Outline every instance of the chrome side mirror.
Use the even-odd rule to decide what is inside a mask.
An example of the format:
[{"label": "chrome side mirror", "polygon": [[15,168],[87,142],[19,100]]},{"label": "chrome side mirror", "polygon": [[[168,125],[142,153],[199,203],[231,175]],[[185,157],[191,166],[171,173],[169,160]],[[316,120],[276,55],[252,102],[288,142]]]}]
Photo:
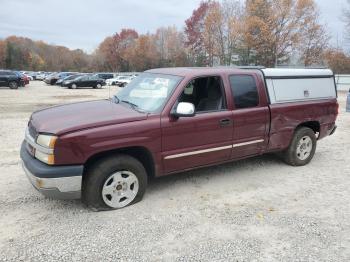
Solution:
[{"label": "chrome side mirror", "polygon": [[195,107],[192,103],[184,102],[180,102],[177,106],[173,115],[177,117],[193,117],[195,114]]}]

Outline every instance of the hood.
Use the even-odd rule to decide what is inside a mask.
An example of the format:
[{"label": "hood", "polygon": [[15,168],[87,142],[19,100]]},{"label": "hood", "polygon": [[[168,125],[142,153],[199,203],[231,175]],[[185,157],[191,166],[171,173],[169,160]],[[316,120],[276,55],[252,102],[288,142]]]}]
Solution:
[{"label": "hood", "polygon": [[60,135],[65,133],[83,129],[108,125],[143,120],[147,118],[147,114],[138,112],[134,110],[127,105],[117,104],[109,100],[98,100],[96,101],[82,102],[58,106],[53,107],[37,111],[32,114],[31,121],[37,132],[50,133]]}]

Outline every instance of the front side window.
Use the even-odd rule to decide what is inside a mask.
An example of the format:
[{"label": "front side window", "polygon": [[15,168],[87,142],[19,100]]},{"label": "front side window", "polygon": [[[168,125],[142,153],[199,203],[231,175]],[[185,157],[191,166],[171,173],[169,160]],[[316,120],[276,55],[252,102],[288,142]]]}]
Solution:
[{"label": "front side window", "polygon": [[90,76],[87,78],[90,80],[99,80],[100,78],[98,76],[94,75]]},{"label": "front side window", "polygon": [[121,103],[130,104],[142,111],[149,112],[159,112],[163,107],[171,94],[176,87],[182,79],[182,77],[178,76],[160,74],[146,73],[142,73],[137,77],[132,80],[126,87],[115,96],[120,104]]},{"label": "front side window", "polygon": [[88,81],[89,80],[89,76],[83,76],[77,79],[79,81]]},{"label": "front side window", "polygon": [[219,111],[227,108],[226,107],[225,98],[221,82],[221,78],[218,76],[212,76],[208,77],[204,77],[193,79],[185,88],[178,101],[179,102],[187,102],[191,103],[195,106],[196,112],[204,112]]},{"label": "front side window", "polygon": [[235,107],[237,109],[248,108],[255,107],[259,105],[259,99],[258,92],[255,80],[252,75],[233,75],[229,77],[231,88],[233,95]]}]

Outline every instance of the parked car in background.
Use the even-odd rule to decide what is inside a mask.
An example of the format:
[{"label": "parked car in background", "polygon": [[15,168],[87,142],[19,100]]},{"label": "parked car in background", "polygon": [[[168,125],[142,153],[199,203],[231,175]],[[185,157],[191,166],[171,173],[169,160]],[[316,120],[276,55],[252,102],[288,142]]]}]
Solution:
[{"label": "parked car in background", "polygon": [[67,87],[71,89],[75,89],[81,87],[86,87],[101,88],[106,84],[104,80],[100,78],[95,75],[83,75],[71,80],[67,80],[62,86]]},{"label": "parked car in background", "polygon": [[52,73],[46,72],[41,72],[36,75],[36,80],[43,80]]},{"label": "parked car in background", "polygon": [[71,75],[75,74],[77,73],[71,72],[61,72],[59,73],[53,74],[46,78],[45,79],[45,83],[52,85],[54,85],[59,79],[64,78]]},{"label": "parked car in background", "polygon": [[114,74],[112,73],[98,73],[94,74],[94,75],[101,79],[108,80],[106,79],[110,79],[114,77]]},{"label": "parked car in background", "polygon": [[55,77],[57,76],[55,75],[59,74],[55,72],[55,73],[48,74],[44,77],[43,81],[47,84],[50,84],[51,83],[51,79]]},{"label": "parked car in background", "polygon": [[25,74],[24,75],[30,80],[28,81],[33,81],[34,79],[31,75]]},{"label": "parked car in background", "polygon": [[34,80],[36,75],[36,73],[31,71],[20,71],[20,72],[28,77],[30,81]]},{"label": "parked car in background", "polygon": [[19,73],[21,76],[23,80],[24,84],[24,85],[28,85],[30,83],[30,79],[27,75],[20,73]]},{"label": "parked car in background", "polygon": [[64,86],[66,83],[79,77],[84,75],[88,75],[86,74],[74,74],[76,75],[71,75],[64,78],[60,79],[56,82],[56,85]]},{"label": "parked car in background", "polygon": [[128,86],[116,94],[113,99],[75,103],[37,111],[31,115],[21,149],[23,168],[33,186],[46,196],[65,199],[82,197],[85,203],[96,210],[118,209],[140,201],[145,192],[149,178],[168,175],[192,169],[219,164],[269,153],[280,153],[284,161],[291,166],[305,166],[313,159],[317,145],[317,141],[333,134],[336,129],[336,120],[339,108],[333,72],[326,69],[260,69],[218,68],[167,68],[149,70],[135,78]]},{"label": "parked car in background", "polygon": [[32,78],[32,80],[36,80],[37,72],[29,72],[26,74]]},{"label": "parked car in background", "polygon": [[347,96],[347,98],[346,111],[349,112],[350,112],[350,88]]},{"label": "parked car in background", "polygon": [[114,77],[106,80],[106,84],[110,86],[112,86],[116,85],[117,81],[121,78],[125,76],[121,75],[120,75],[115,77]]},{"label": "parked car in background", "polygon": [[24,87],[29,84],[29,80],[28,77],[19,71],[12,71],[14,72],[22,79],[22,83],[21,84],[23,85],[20,85]]},{"label": "parked car in background", "polygon": [[20,86],[24,86],[24,80],[20,73],[14,71],[4,70],[0,70],[0,86],[3,86],[8,87],[11,89],[16,89]]},{"label": "parked car in background", "polygon": [[122,76],[124,77],[120,77],[118,80],[117,82],[116,80],[116,85],[120,87],[124,87],[131,82],[133,78],[136,78],[133,76]]},{"label": "parked car in background", "polygon": [[62,86],[63,82],[67,81],[72,80],[80,76],[86,75],[84,74],[73,74],[75,75],[70,75],[63,78],[58,79],[56,83],[56,85],[61,86]]}]

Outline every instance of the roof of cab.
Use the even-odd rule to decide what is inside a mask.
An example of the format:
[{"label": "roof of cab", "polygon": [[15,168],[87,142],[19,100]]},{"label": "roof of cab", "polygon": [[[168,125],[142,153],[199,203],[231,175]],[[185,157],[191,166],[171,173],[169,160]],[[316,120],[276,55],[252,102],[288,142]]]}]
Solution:
[{"label": "roof of cab", "polygon": [[176,67],[172,68],[161,68],[153,69],[145,71],[145,72],[149,73],[164,74],[180,76],[201,76],[210,74],[214,74],[229,73],[229,74],[243,72],[247,72],[248,69],[241,69],[237,67]]},{"label": "roof of cab", "polygon": [[274,68],[252,67],[236,67],[224,66],[222,67],[184,67],[162,68],[152,69],[144,72],[150,73],[167,74],[169,75],[184,76],[182,77],[189,76],[193,77],[200,76],[225,73],[226,74],[235,74],[240,73],[263,72],[266,77],[277,77],[308,76],[333,76],[333,73],[330,69],[308,68],[297,69],[293,68]]}]

